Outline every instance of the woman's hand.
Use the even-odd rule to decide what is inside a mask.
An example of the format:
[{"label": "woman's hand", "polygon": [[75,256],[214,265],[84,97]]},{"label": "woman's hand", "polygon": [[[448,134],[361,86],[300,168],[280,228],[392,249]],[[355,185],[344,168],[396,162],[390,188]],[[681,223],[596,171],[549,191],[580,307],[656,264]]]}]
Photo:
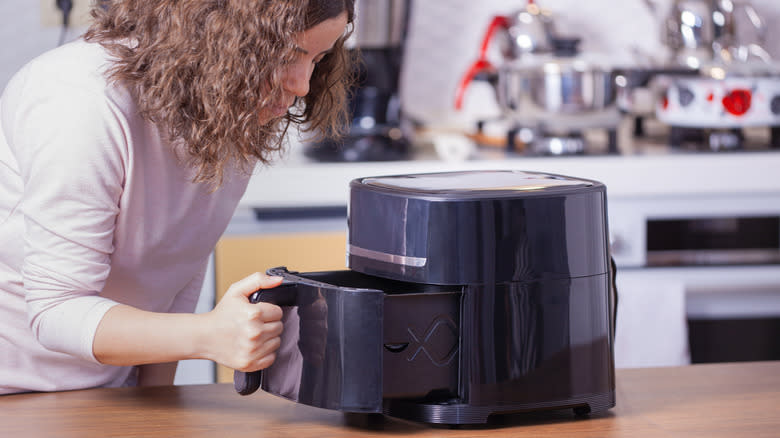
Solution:
[{"label": "woman's hand", "polygon": [[238,371],[249,372],[265,369],[273,363],[276,357],[276,351],[280,345],[280,335],[282,331],[282,311],[280,307],[269,303],[250,303],[248,297],[254,292],[260,289],[268,289],[278,286],[282,281],[281,277],[273,277],[257,272],[231,285],[225,294],[213,310],[204,314],[206,335],[203,355],[207,358]]}]

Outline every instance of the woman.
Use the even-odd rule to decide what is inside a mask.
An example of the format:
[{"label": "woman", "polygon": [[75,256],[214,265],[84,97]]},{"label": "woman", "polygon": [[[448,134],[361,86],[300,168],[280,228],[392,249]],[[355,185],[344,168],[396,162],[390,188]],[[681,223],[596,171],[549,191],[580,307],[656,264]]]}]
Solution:
[{"label": "woman", "polygon": [[345,103],[350,59],[343,45],[353,21],[354,0],[111,0],[94,9],[94,23],[83,38],[31,60],[9,83],[0,102],[0,393],[65,390],[90,387],[172,383],[177,360],[193,358],[209,359],[244,372],[269,367],[279,345],[281,308],[270,304],[250,304],[247,298],[254,290],[276,287],[281,281],[258,272],[233,284],[211,312],[193,315],[209,255],[228,223],[257,163],[267,164],[282,150],[288,126],[295,124],[324,135],[338,136],[346,120]]}]

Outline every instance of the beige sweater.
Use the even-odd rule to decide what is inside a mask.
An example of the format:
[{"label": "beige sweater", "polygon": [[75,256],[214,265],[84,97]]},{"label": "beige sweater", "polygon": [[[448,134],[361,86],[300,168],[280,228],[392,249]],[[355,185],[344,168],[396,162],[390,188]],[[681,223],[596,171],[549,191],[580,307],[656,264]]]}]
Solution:
[{"label": "beige sweater", "polygon": [[30,62],[10,82],[0,99],[0,394],[30,390],[45,391],[123,385],[128,378],[131,368],[101,365],[93,358],[92,345],[97,325],[110,306],[121,303],[156,312],[192,312],[198,297],[208,257],[227,225],[247,185],[248,175],[232,172],[218,191],[211,194],[206,186],[191,183],[191,171],[183,167],[157,128],[139,117],[133,100],[125,89],[107,83],[102,73],[108,58],[101,46],[79,40],[48,52]]}]

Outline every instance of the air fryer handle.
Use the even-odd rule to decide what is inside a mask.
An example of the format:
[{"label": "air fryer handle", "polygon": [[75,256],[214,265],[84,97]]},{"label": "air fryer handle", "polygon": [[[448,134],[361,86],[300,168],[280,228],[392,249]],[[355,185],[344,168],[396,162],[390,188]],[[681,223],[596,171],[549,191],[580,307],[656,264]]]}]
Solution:
[{"label": "air fryer handle", "polygon": [[[275,288],[256,291],[250,295],[249,300],[252,303],[266,302],[282,306],[295,306],[297,298],[297,283],[284,280],[281,284]],[[254,393],[260,387],[262,378],[262,370],[251,372],[234,371],[234,389],[241,395],[248,395]]]},{"label": "air fryer handle", "polygon": [[610,255],[610,290],[612,297],[611,321],[611,335],[614,343],[616,332],[616,326],[618,306],[618,292],[616,278],[617,280],[617,265],[615,261],[613,256]]}]

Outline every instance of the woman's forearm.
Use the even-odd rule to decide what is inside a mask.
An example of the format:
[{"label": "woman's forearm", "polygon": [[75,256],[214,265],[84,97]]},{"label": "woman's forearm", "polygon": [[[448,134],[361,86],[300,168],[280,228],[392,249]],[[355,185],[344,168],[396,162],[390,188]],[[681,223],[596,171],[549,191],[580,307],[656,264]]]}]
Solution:
[{"label": "woman's forearm", "polygon": [[149,312],[125,305],[117,305],[108,310],[97,327],[93,343],[93,354],[99,362],[110,365],[127,366],[171,362],[187,359],[208,359],[240,371],[254,371],[271,365],[275,359],[275,352],[279,347],[282,328],[280,307],[267,303],[251,304],[247,298],[255,291],[278,286],[282,278],[255,273],[233,284],[213,310],[202,314]]},{"label": "woman's forearm", "polygon": [[170,362],[186,359],[203,358],[203,353],[198,347],[203,324],[198,324],[203,315],[196,314],[148,312],[124,305],[116,305],[107,312],[98,326],[93,343],[93,352],[97,360],[104,364],[123,366]]}]

